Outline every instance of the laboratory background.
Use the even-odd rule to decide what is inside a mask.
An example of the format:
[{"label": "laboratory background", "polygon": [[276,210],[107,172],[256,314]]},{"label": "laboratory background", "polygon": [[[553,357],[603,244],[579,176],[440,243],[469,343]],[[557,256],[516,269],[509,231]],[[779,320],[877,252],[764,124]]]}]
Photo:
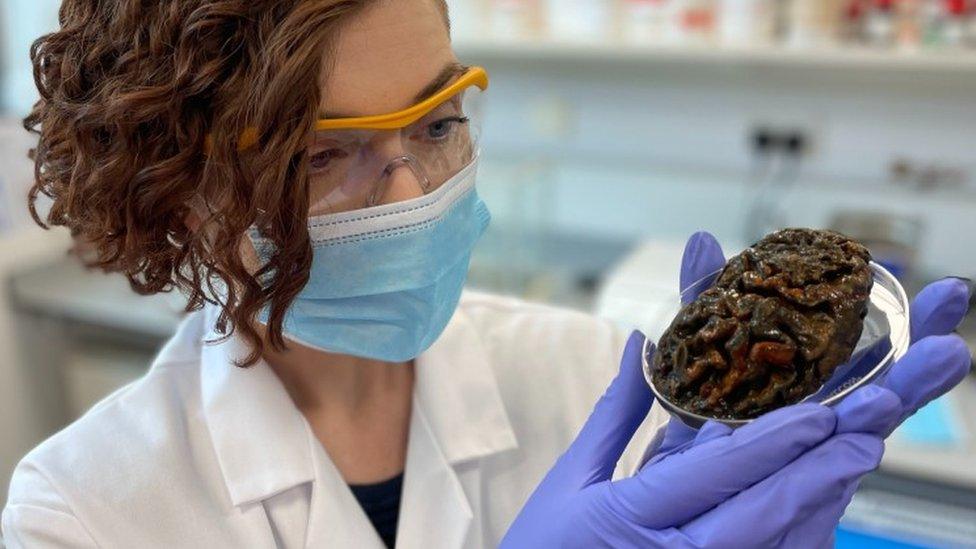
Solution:
[{"label": "laboratory background", "polygon": [[[696,230],[712,231],[731,255],[775,228],[794,226],[834,228],[862,240],[912,294],[926,283],[950,275],[976,277],[976,0],[451,0],[455,47],[464,63],[484,65],[491,73],[479,188],[495,217],[473,260],[470,287],[588,311],[657,338],[678,309],[678,268],[684,240]],[[120,276],[86,271],[69,251],[73,245],[65,231],[41,231],[28,217],[25,197],[33,169],[25,154],[32,141],[19,123],[36,97],[28,55],[30,41],[57,25],[58,0],[0,0],[0,351],[0,507],[14,466],[24,453],[112,391],[145,373],[155,352],[180,321],[183,302],[179,295],[137,297]],[[976,547],[976,379],[972,375],[959,389],[924,409],[892,437],[881,469],[863,482],[838,532],[838,547]],[[960,331],[976,349],[976,319],[969,318]]]}]

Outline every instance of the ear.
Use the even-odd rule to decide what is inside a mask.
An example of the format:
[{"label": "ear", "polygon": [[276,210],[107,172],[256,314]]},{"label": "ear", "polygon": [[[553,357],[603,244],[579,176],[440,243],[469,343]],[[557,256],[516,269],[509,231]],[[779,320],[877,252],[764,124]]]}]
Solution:
[{"label": "ear", "polygon": [[[203,228],[205,217],[209,215],[209,211],[202,198],[197,197],[190,202],[188,212],[184,219],[185,226],[193,233],[197,233]],[[240,240],[238,248],[245,267],[252,275],[260,269],[261,261],[250,238],[245,235]]]}]

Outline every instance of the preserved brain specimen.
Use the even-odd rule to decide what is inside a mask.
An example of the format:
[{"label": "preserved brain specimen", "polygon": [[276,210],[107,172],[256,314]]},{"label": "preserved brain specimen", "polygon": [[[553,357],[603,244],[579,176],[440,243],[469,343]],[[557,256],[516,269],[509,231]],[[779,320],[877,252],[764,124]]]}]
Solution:
[{"label": "preserved brain specimen", "polygon": [[727,419],[750,419],[781,406],[793,404],[816,392],[839,365],[848,361],[861,335],[873,281],[868,250],[861,244],[836,232],[804,229],[787,229],[769,235],[728,262],[714,286],[702,293],[696,300],[683,308],[660,340],[654,360],[653,381],[658,390],[674,404],[687,411],[707,417]]}]

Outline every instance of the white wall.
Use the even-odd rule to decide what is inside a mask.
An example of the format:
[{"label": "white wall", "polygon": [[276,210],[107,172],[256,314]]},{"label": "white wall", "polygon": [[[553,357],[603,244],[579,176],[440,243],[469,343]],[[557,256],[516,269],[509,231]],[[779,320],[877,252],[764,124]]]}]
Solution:
[{"label": "white wall", "polygon": [[0,110],[7,110],[19,115],[27,112],[35,100],[36,95],[29,56],[29,48],[33,40],[45,33],[57,28],[57,10],[60,5],[60,0],[0,0],[0,69],[4,72],[0,81]]}]

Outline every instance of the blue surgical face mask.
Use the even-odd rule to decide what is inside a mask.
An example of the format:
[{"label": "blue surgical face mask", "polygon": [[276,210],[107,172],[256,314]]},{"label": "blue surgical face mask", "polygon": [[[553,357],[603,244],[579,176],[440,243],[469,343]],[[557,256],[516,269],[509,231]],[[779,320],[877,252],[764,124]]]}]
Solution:
[{"label": "blue surgical face mask", "polygon": [[[467,275],[472,249],[488,225],[490,214],[475,190],[476,160],[430,194],[417,199],[361,210],[310,218],[309,226],[314,255],[309,282],[295,299],[285,317],[283,330],[285,337],[309,347],[331,352],[391,362],[404,362],[415,358],[430,347],[445,329],[457,306]],[[255,236],[257,252],[267,251],[267,243]],[[261,316],[261,322],[267,322],[268,313],[266,309]]]}]

